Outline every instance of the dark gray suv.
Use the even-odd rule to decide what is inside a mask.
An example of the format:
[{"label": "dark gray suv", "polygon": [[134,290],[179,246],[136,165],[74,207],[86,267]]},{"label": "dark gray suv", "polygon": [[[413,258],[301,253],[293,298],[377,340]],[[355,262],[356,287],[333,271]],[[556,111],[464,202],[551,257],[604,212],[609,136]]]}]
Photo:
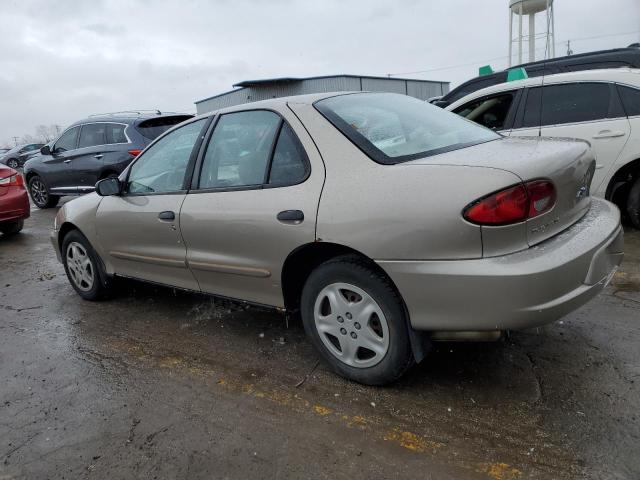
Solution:
[{"label": "dark gray suv", "polygon": [[27,161],[24,167],[24,174],[32,200],[40,208],[47,208],[55,206],[62,195],[80,195],[94,190],[95,183],[100,179],[119,175],[142,150],[162,133],[177,124],[192,117],[184,114],[166,114],[156,111],[155,113],[127,112],[92,116],[72,124],[54,141],[42,147],[39,154]]}]

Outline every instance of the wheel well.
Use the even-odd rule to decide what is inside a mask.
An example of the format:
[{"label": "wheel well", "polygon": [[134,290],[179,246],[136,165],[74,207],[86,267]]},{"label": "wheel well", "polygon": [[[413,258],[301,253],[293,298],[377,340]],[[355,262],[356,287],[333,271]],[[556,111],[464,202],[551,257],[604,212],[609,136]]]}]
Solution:
[{"label": "wheel well", "polygon": [[28,186],[30,179],[34,176],[38,174],[35,172],[30,172],[26,175],[25,179],[25,183],[26,182]]},{"label": "wheel well", "polygon": [[323,242],[315,242],[301,246],[290,254],[284,262],[281,279],[284,301],[286,310],[293,312],[299,310],[301,294],[305,283],[312,271],[321,264],[333,258],[344,255],[355,255],[361,258],[367,262],[371,268],[386,276],[397,291],[396,286],[383,269],[367,256],[351,248],[338,244]]},{"label": "wheel well", "polygon": [[607,187],[605,198],[615,203],[624,212],[626,205],[626,199],[629,189],[635,180],[640,177],[640,159],[636,159],[621,167],[612,177]]},{"label": "wheel well", "polygon": [[60,228],[58,235],[58,246],[60,251],[62,251],[62,244],[65,236],[71,231],[76,230],[80,231],[75,225],[69,222],[64,222]]}]

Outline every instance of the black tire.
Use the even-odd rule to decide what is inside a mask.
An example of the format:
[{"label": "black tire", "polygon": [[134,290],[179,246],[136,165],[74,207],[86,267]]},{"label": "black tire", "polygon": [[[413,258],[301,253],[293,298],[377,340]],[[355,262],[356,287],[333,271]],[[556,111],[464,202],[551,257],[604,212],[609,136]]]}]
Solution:
[{"label": "black tire", "polygon": [[627,199],[626,206],[627,213],[629,217],[629,220],[632,226],[637,229],[640,229],[640,177],[635,180],[635,182],[629,192]]},{"label": "black tire", "polygon": [[24,225],[24,220],[18,220],[10,222],[0,223],[0,231],[5,235],[11,235],[19,233],[23,229]]},{"label": "black tire", "polygon": [[51,195],[46,184],[40,176],[34,175],[29,179],[28,186],[29,193],[34,203],[38,208],[42,209],[55,207],[59,201],[59,196]]},{"label": "black tire", "polygon": [[[83,234],[77,230],[72,230],[63,237],[61,253],[66,274],[72,286],[83,299],[93,301],[101,300],[109,297],[113,290],[112,279],[108,276],[104,270],[103,264],[99,257],[89,242]],[[84,250],[85,257],[80,256],[75,258],[77,260],[87,258],[90,263],[90,268],[85,268],[84,273],[90,272],[92,276],[93,280],[90,285],[86,282],[78,282],[78,270],[82,268],[78,264],[74,264],[74,258],[70,256],[69,251],[70,247],[77,251]]]},{"label": "black tire", "polygon": [[11,168],[16,169],[19,167],[19,163],[17,160],[12,158],[13,159],[8,159],[5,164]]},{"label": "black tire", "polygon": [[[349,255],[339,257],[324,263],[314,270],[306,281],[301,298],[301,314],[305,330],[315,348],[336,373],[351,380],[368,385],[384,385],[396,381],[413,365],[414,359],[411,347],[404,304],[402,300],[388,278],[358,257]],[[388,327],[388,347],[382,358],[375,365],[363,367],[349,365],[337,357],[322,340],[316,324],[315,315],[316,301],[321,302],[319,298],[325,289],[337,284],[346,284],[356,287],[365,293],[377,304],[385,318],[385,322]],[[343,326],[352,330],[339,339],[335,337],[338,342],[351,340],[347,337],[358,333],[363,334],[362,326],[355,325],[354,320],[343,320],[337,327]],[[355,346],[356,352],[361,352],[360,347]],[[332,340],[332,342],[338,350],[338,345]]]}]

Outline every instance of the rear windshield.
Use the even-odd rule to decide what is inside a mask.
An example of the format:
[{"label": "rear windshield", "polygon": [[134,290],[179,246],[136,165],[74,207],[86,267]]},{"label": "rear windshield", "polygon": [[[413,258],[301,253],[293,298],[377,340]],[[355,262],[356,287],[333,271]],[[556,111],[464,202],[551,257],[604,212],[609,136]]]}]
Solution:
[{"label": "rear windshield", "polygon": [[153,140],[175,125],[191,118],[192,118],[192,115],[177,115],[173,116],[166,116],[158,118],[152,118],[141,122],[135,127],[146,139]]},{"label": "rear windshield", "polygon": [[458,149],[500,138],[496,133],[452,113],[423,101],[405,95],[382,93],[366,93],[345,95],[328,98],[315,103],[316,108],[339,130],[375,161],[385,164],[392,164]]}]

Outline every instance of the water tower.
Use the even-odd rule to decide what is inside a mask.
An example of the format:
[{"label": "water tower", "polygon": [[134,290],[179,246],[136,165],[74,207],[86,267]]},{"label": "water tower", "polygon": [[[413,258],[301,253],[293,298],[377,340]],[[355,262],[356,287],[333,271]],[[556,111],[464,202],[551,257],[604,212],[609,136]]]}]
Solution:
[{"label": "water tower", "polygon": [[[509,45],[509,66],[512,66],[513,58],[513,45],[517,42],[517,54],[518,64],[523,63],[523,41],[528,40],[529,62],[535,61],[536,45],[537,38],[544,38],[545,52],[544,50],[543,58],[555,58],[554,27],[554,17],[553,0],[509,0],[509,34],[510,38]],[[543,12],[545,15],[545,30],[536,35],[535,26],[536,15]],[[518,28],[517,35],[514,39],[513,30],[514,15],[518,20]],[[523,31],[524,16],[528,16],[528,32],[524,35]]]}]

